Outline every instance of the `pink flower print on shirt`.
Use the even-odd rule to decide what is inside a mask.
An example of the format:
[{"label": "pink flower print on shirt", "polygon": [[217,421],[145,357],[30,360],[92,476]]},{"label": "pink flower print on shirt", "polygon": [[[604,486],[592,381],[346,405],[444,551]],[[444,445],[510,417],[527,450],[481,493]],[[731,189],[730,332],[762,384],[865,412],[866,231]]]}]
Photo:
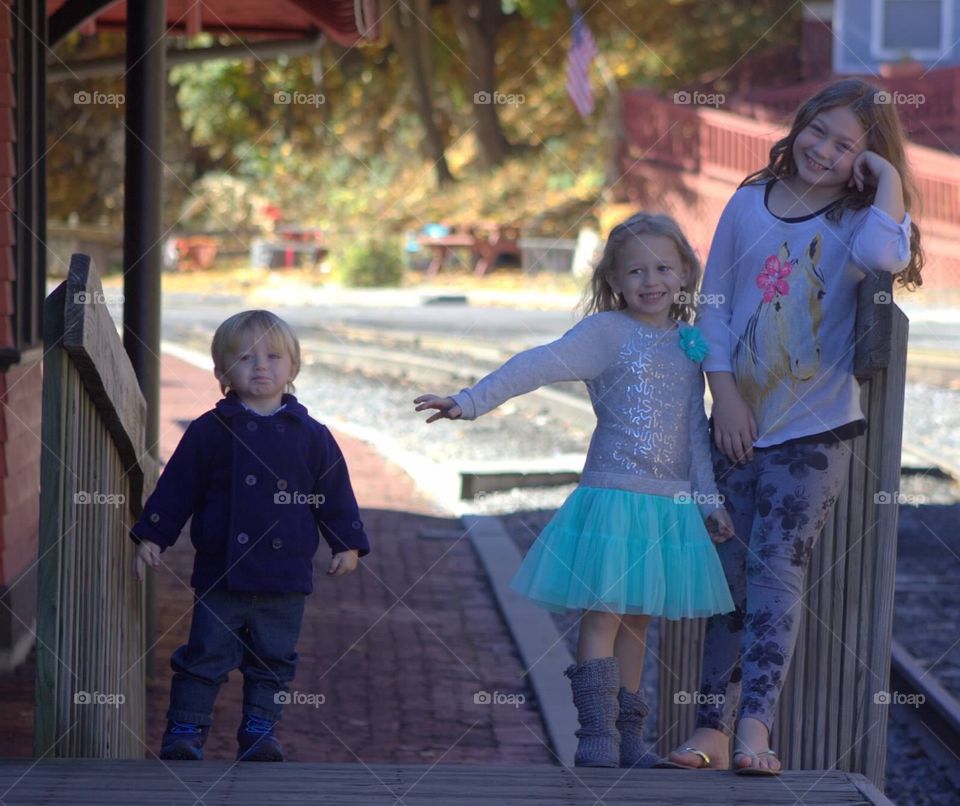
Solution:
[{"label": "pink flower print on shirt", "polygon": [[788,260],[782,262],[777,255],[772,255],[766,259],[763,270],[757,277],[756,282],[758,287],[763,290],[763,302],[768,303],[773,301],[776,296],[786,296],[789,292],[789,284],[786,279],[793,270],[793,262]]}]

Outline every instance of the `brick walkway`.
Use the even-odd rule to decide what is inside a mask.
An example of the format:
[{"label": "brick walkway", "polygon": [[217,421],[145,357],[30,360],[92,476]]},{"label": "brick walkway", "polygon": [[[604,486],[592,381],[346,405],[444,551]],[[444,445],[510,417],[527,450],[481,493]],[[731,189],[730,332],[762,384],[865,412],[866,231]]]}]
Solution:
[{"label": "brick walkway", "polygon": [[[486,578],[460,526],[418,493],[411,479],[400,469],[384,461],[372,447],[338,433],[374,549],[353,575],[334,580],[324,574],[329,555],[323,543],[316,562],[316,592],[309,598],[299,650],[301,661],[291,692],[324,696],[323,705],[289,704],[279,733],[291,761],[551,763],[541,722],[529,689],[524,685],[520,661],[494,603]],[[168,700],[171,652],[187,638],[192,592],[187,586],[194,555],[187,534],[164,557],[173,572],[159,575],[156,587],[158,637],[148,700],[148,749],[157,752]],[[162,369],[160,454],[168,458],[187,423],[215,403],[220,395],[212,373],[164,355]],[[219,695],[206,757],[232,760],[242,699],[240,674],[235,671]],[[475,704],[474,693],[482,691],[524,695],[525,704]],[[425,539],[418,536],[425,530],[450,532],[451,539]]]},{"label": "brick walkway", "polygon": [[[373,549],[354,574],[333,581],[324,574],[329,555],[323,543],[316,564],[316,592],[309,598],[299,650],[301,661],[291,692],[325,697],[322,706],[288,704],[280,731],[289,760],[378,763],[552,763],[539,714],[523,680],[521,663],[496,607],[483,572],[457,519],[447,517],[419,493],[410,478],[364,443],[339,434]],[[146,758],[153,758],[158,749],[168,703],[171,652],[188,637],[192,594],[188,584],[194,556],[187,532],[163,557],[170,569],[156,577],[157,638],[148,693]],[[213,374],[164,355],[161,378],[160,455],[169,458],[188,422],[215,404],[220,395]],[[33,656],[15,675],[0,679],[0,758],[32,756]],[[206,758],[233,760],[242,698],[242,679],[235,671],[218,697]],[[479,691],[524,696],[524,704],[476,704],[473,696]],[[424,531],[450,533],[450,539],[425,539],[418,536]]]}]

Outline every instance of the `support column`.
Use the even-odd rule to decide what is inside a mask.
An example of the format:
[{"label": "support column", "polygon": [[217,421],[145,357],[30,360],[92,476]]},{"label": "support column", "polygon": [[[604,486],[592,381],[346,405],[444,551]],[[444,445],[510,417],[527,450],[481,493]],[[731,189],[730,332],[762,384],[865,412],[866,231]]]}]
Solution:
[{"label": "support column", "polygon": [[157,458],[158,448],[162,241],[163,234],[162,211],[164,100],[166,83],[165,50],[166,0],[143,0],[127,6],[127,61],[125,111],[126,126],[123,267],[124,271],[123,340],[147,403],[146,444],[149,453]]},{"label": "support column", "polygon": [[[164,128],[165,91],[167,79],[165,61],[166,0],[143,0],[127,4],[127,62],[125,108],[126,136],[125,141],[123,270],[124,274],[123,342],[146,401],[145,446],[149,454],[158,459],[161,302],[163,179],[162,147]],[[144,630],[146,648],[152,646],[157,627],[153,575],[147,573]],[[145,659],[148,677],[153,667],[153,653],[148,648]]]}]

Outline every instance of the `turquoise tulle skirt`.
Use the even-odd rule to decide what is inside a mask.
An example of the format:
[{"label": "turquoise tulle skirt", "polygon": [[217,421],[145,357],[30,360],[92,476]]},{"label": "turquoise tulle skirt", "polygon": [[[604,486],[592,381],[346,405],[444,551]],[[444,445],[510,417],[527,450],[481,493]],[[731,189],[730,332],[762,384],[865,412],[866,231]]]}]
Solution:
[{"label": "turquoise tulle skirt", "polygon": [[706,616],[733,611],[734,607],[720,561],[695,502],[677,502],[674,498],[606,488],[578,487],[566,500],[529,550],[510,587],[549,610],[591,609],[626,614],[645,614],[673,619]]}]

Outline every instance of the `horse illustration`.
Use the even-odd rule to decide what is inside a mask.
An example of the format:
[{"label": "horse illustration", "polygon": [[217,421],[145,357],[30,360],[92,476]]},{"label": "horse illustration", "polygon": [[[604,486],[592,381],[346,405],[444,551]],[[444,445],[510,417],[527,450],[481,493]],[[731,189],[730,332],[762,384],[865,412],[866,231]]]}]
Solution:
[{"label": "horse illustration", "polygon": [[734,354],[734,365],[739,388],[745,400],[757,417],[761,435],[777,422],[797,400],[797,385],[814,377],[820,365],[819,331],[823,316],[822,300],[825,295],[825,282],[820,266],[822,239],[817,233],[799,258],[791,260],[788,242],[781,244],[779,254],[768,257],[756,283],[763,291],[763,297],[737,344]]}]

